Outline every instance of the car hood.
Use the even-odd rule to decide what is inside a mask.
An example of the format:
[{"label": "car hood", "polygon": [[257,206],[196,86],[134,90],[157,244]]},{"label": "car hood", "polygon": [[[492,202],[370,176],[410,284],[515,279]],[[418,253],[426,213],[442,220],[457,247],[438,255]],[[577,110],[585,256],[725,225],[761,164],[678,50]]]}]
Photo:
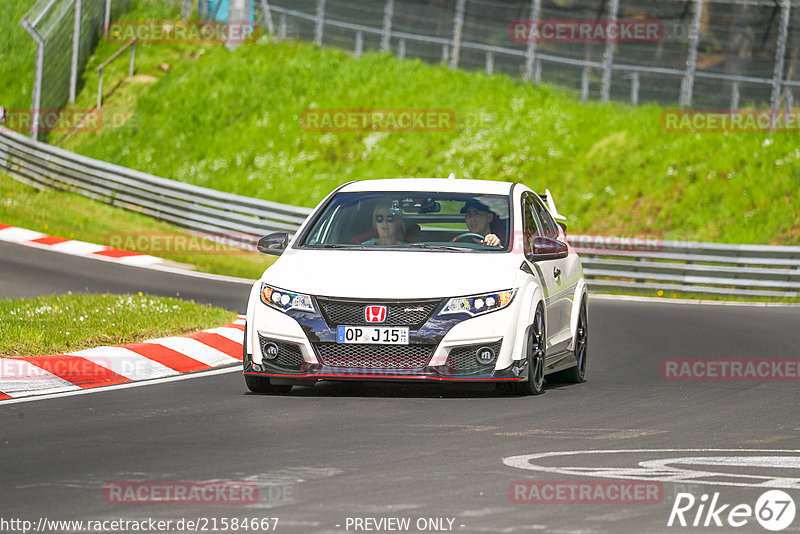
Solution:
[{"label": "car hood", "polygon": [[282,289],[308,294],[350,298],[392,298],[403,299],[460,296],[512,288],[522,260],[521,255],[510,253],[473,253],[417,251],[297,250],[288,249],[262,276],[262,281]]}]

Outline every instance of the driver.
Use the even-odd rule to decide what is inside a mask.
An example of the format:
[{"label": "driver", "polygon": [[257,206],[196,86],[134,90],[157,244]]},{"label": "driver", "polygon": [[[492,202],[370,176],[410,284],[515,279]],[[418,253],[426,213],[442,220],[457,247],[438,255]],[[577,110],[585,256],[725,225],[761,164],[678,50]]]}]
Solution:
[{"label": "driver", "polygon": [[491,225],[497,218],[488,206],[476,199],[469,199],[459,213],[464,214],[467,227],[470,232],[484,236],[482,240],[474,239],[475,242],[497,247],[501,247],[501,240],[495,232],[491,229]]}]

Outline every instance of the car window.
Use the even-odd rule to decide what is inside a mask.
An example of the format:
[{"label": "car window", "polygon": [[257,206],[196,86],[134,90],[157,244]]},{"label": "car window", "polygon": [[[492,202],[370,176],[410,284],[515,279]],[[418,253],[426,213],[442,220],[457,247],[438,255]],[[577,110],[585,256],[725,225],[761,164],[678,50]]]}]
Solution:
[{"label": "car window", "polygon": [[[509,219],[510,204],[508,195],[403,191],[385,192],[337,193],[319,212],[315,213],[304,234],[298,237],[299,248],[344,248],[375,249],[384,248],[416,250],[427,248],[456,251],[508,251]],[[481,243],[481,237],[491,233],[501,240],[501,247],[492,247]]]},{"label": "car window", "polygon": [[533,196],[529,193],[524,193],[523,198],[523,231],[524,253],[527,254],[532,253],[532,244],[533,238],[539,235],[543,235],[541,226],[536,216],[534,207]]},{"label": "car window", "polygon": [[541,199],[536,195],[531,195],[534,209],[543,229],[542,235],[553,238],[557,238],[559,234],[558,227],[556,223],[544,205]]}]

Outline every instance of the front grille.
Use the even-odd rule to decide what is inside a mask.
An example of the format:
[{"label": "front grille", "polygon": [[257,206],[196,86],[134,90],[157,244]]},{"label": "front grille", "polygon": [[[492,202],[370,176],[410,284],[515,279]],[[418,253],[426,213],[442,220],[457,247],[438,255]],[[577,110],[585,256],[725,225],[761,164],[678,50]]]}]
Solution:
[{"label": "front grille", "polygon": [[382,345],[360,344],[315,343],[314,347],[322,363],[328,366],[337,367],[372,369],[418,369],[426,367],[435,349],[435,345]]},{"label": "front grille", "polygon": [[[501,348],[502,340],[491,343],[487,343],[458,347],[451,349],[446,362],[446,366],[453,371],[458,372],[483,370],[489,368],[494,368],[496,360]],[[479,349],[484,347],[488,347],[492,349],[495,355],[494,361],[489,364],[481,364],[476,359],[476,354]]]},{"label": "front grille", "polygon": [[365,319],[365,307],[371,305],[384,305],[388,308],[386,320],[380,325],[391,326],[406,326],[417,329],[425,323],[440,303],[440,299],[430,300],[406,301],[358,301],[321,298],[317,297],[317,301],[320,306],[322,313],[330,327],[335,327],[341,325],[365,325],[374,323],[367,323]]},{"label": "front grille", "polygon": [[[302,353],[299,346],[295,344],[282,342],[267,338],[259,334],[259,342],[261,349],[263,358],[262,363],[284,368],[299,369],[303,361]],[[269,359],[265,350],[266,343],[274,343],[278,348],[278,356],[273,359]]]}]

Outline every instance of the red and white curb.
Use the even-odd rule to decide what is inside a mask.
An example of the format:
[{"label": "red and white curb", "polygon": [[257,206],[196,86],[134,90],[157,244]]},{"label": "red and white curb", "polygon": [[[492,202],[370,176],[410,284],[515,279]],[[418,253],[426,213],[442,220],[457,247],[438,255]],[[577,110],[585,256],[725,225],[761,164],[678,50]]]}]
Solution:
[{"label": "red and white curb", "polygon": [[163,259],[139,253],[81,241],[53,236],[23,228],[11,226],[0,223],[0,241],[9,242],[73,255],[90,257],[134,265],[150,265],[162,263]]},{"label": "red and white curb", "polygon": [[183,336],[162,338],[120,346],[107,346],[56,355],[0,359],[0,400],[40,395],[59,393],[173,376],[242,362],[242,346],[244,334],[244,316],[240,316],[233,324],[193,333]]}]

